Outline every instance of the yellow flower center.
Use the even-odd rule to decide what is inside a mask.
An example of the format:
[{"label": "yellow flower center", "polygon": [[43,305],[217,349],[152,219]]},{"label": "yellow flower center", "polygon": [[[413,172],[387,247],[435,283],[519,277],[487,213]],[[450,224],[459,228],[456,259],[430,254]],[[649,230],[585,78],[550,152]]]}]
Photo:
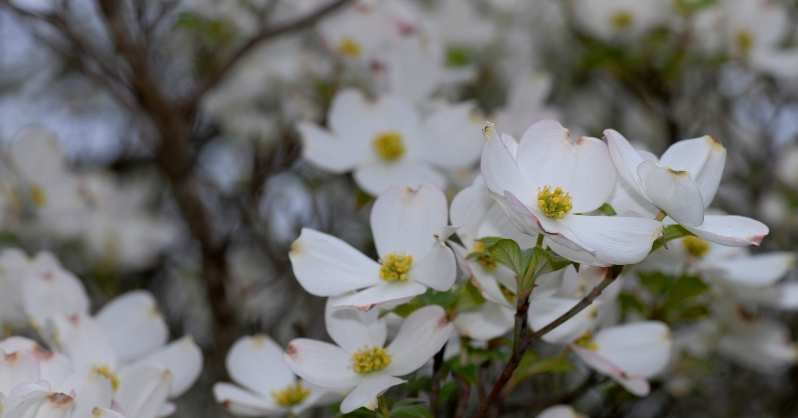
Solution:
[{"label": "yellow flower center", "polygon": [[595,342],[592,337],[592,332],[587,332],[576,340],[575,339],[574,344],[581,347],[589,350],[594,351],[598,350],[598,346]]},{"label": "yellow flower center", "polygon": [[409,277],[409,273],[413,260],[412,256],[389,253],[382,261],[379,274],[381,279],[389,282],[400,281],[406,281]]},{"label": "yellow flower center", "polygon": [[310,394],[310,390],[303,386],[301,382],[297,382],[280,390],[274,391],[272,393],[273,400],[279,405],[283,407],[291,407],[299,404],[307,398]]},{"label": "yellow flower center", "polygon": [[352,367],[355,372],[359,374],[365,374],[382,370],[391,364],[391,357],[384,348],[375,346],[369,348],[365,348],[356,352],[352,356]]},{"label": "yellow flower center", "polygon": [[708,242],[698,237],[694,236],[688,236],[684,238],[682,242],[685,249],[690,255],[697,258],[701,258],[706,255],[709,250],[710,250],[710,246]]},{"label": "yellow flower center", "polygon": [[91,370],[97,375],[109,380],[112,386],[112,390],[116,391],[119,387],[120,383],[119,377],[106,365],[96,366]]},{"label": "yellow flower center", "polygon": [[474,244],[472,248],[472,252],[475,256],[475,260],[479,263],[483,270],[489,273],[495,271],[497,266],[497,262],[493,256],[486,252],[486,247],[484,242],[477,240]]},{"label": "yellow flower center", "polygon": [[569,194],[559,187],[553,189],[549,186],[545,186],[539,190],[537,197],[537,204],[539,209],[546,217],[554,219],[561,219],[567,215],[572,209],[572,200]]},{"label": "yellow flower center", "polygon": [[31,200],[35,206],[41,208],[46,204],[46,195],[42,187],[36,185],[32,185],[30,189],[30,194]]},{"label": "yellow flower center", "polygon": [[361,55],[362,49],[361,44],[349,37],[343,37],[340,41],[336,49],[341,54],[352,58],[356,58]]},{"label": "yellow flower center", "polygon": [[405,147],[400,134],[395,131],[388,131],[377,134],[373,139],[372,143],[374,150],[381,160],[388,162],[393,162],[399,160],[405,153]]},{"label": "yellow flower center", "polygon": [[634,18],[632,14],[624,10],[620,10],[612,14],[610,18],[610,23],[612,27],[618,30],[626,29],[632,25]]},{"label": "yellow flower center", "polygon": [[746,54],[752,49],[754,40],[753,35],[749,31],[745,30],[739,30],[735,35],[735,43],[738,50],[741,54]]}]

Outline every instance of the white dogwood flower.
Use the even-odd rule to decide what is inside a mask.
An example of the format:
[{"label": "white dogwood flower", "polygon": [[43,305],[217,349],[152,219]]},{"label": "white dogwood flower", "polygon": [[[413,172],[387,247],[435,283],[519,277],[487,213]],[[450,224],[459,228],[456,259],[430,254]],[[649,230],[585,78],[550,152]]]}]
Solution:
[{"label": "white dogwood flower", "polygon": [[567,405],[556,405],[547,408],[538,415],[537,414],[537,418],[589,418],[585,415],[581,414],[577,412],[571,407]]},{"label": "white dogwood flower", "polygon": [[423,186],[417,189],[406,188],[393,188],[378,197],[371,212],[371,226],[377,251],[380,258],[379,263],[370,259],[338,238],[309,229],[303,229],[299,237],[292,245],[289,255],[295,276],[306,291],[317,296],[337,296],[353,291],[357,292],[335,300],[339,306],[369,307],[376,304],[404,300],[423,293],[429,288],[441,291],[447,290],[453,285],[456,275],[456,266],[453,253],[436,236],[441,234],[447,224],[447,211],[445,195],[432,186]]},{"label": "white dogwood flower", "polygon": [[397,96],[385,96],[372,101],[356,90],[348,89],[339,92],[333,100],[328,117],[329,130],[307,122],[300,123],[298,127],[303,143],[303,155],[314,164],[326,170],[336,173],[354,172],[354,178],[358,185],[370,194],[378,195],[393,186],[416,186],[428,184],[443,188],[447,181],[438,169],[464,168],[478,159],[482,141],[475,128],[477,123],[469,118],[470,107],[465,105],[441,106],[423,121],[412,103]]},{"label": "white dogwood flower", "polygon": [[659,160],[635,150],[621,134],[613,130],[606,130],[604,133],[609,145],[610,154],[623,183],[637,199],[642,199],[658,208],[671,218],[694,234],[711,241],[730,246],[758,245],[769,231],[767,226],[756,220],[741,216],[705,214],[705,210],[713,200],[719,186],[726,160],[726,149],[712,137],[707,136],[679,141],[668,148]]},{"label": "white dogwood flower", "polygon": [[485,183],[519,229],[530,235],[546,234],[550,246],[562,255],[580,262],[596,265],[633,264],[643,260],[650,250],[652,243],[661,234],[661,224],[649,219],[632,217],[587,215],[609,200],[616,183],[616,173],[605,144],[600,139],[584,137],[572,139],[568,131],[556,121],[546,120],[534,124],[526,130],[519,144],[509,135],[499,135],[490,124],[486,129],[487,143],[483,152],[481,170]]},{"label": "white dogwood flower", "polygon": [[571,347],[574,351],[586,364],[600,373],[607,375],[620,384],[630,392],[638,396],[646,396],[650,390],[648,379],[662,372],[670,362],[672,341],[669,328],[663,323],[656,321],[645,321],[610,327],[603,329],[594,335],[589,334],[576,341]]},{"label": "white dogwood flower", "polygon": [[364,320],[353,310],[328,309],[327,320],[327,331],[337,345],[310,339],[294,339],[287,348],[285,359],[290,368],[304,380],[334,392],[346,394],[340,408],[344,414],[361,407],[376,408],[376,398],[391,387],[405,382],[399,377],[414,372],[428,362],[443,346],[454,330],[441,307],[432,305],[416,310],[404,320],[396,336],[389,345],[385,345],[387,331],[381,319]]},{"label": "white dogwood flower", "polygon": [[[562,273],[562,280],[558,286],[538,289],[531,294],[528,315],[528,325],[534,331],[538,331],[577,305],[580,301],[584,297],[605,278],[609,272],[606,268],[583,266],[578,272],[573,265],[569,265]],[[546,342],[564,344],[571,343],[588,332],[592,331],[600,318],[601,308],[608,302],[614,301],[621,289],[621,281],[617,280],[607,287],[601,295],[586,308],[541,338]]]},{"label": "white dogwood flower", "polygon": [[322,401],[328,395],[326,391],[298,379],[286,364],[283,358],[283,350],[267,335],[255,335],[240,338],[233,346],[227,356],[226,363],[228,372],[236,384],[218,383],[213,386],[214,398],[234,414],[244,416],[295,416]]}]

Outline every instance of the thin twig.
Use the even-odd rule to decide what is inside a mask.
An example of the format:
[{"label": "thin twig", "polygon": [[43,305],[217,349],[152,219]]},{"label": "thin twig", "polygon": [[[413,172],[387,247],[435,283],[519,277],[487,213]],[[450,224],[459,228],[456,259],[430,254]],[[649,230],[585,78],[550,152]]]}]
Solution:
[{"label": "thin twig", "polygon": [[235,50],[227,60],[201,82],[193,94],[189,96],[184,105],[188,113],[192,112],[205,94],[219,84],[231,70],[251,52],[268,40],[310,27],[323,18],[348,4],[352,0],[335,0],[305,15],[281,24],[265,28],[254,35]]},{"label": "thin twig", "polygon": [[606,287],[610,285],[620,273],[621,269],[619,265],[610,269],[606,277],[584,297],[568,311],[558,317],[542,328],[534,332],[523,335],[516,351],[516,341],[514,341],[514,348],[511,357],[494,384],[486,401],[481,403],[477,412],[472,418],[482,418],[486,417],[490,407],[498,402],[504,387],[510,379],[520,362],[522,355],[530,347],[532,343],[555,329],[578,314],[589,306],[599,297]]}]

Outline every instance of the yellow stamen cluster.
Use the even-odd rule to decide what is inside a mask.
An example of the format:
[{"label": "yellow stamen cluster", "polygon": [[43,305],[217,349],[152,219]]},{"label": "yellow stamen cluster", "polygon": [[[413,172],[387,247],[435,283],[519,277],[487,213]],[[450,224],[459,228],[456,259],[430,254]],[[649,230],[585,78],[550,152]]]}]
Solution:
[{"label": "yellow stamen cluster", "polygon": [[355,40],[349,37],[343,37],[339,42],[337,47],[337,51],[341,54],[352,58],[356,58],[360,56],[362,52],[362,48],[360,44]]},{"label": "yellow stamen cluster", "polygon": [[299,404],[307,398],[310,394],[310,390],[303,386],[301,382],[297,382],[280,390],[272,392],[272,398],[277,404],[283,407],[291,407]]},{"label": "yellow stamen cluster", "polygon": [[706,255],[709,250],[710,250],[710,246],[708,242],[698,237],[694,236],[688,236],[683,239],[682,243],[687,253],[696,258],[701,258]]},{"label": "yellow stamen cluster", "polygon": [[574,344],[580,347],[590,350],[594,351],[598,350],[598,346],[593,339],[592,333],[588,332],[580,337],[574,341]]},{"label": "yellow stamen cluster", "polygon": [[632,14],[627,11],[621,10],[612,14],[610,18],[610,23],[613,28],[620,30],[625,29],[631,26],[633,22],[634,18]]},{"label": "yellow stamen cluster", "polygon": [[384,348],[375,346],[374,347],[366,348],[359,350],[352,355],[352,370],[359,374],[365,374],[382,370],[391,364],[391,357]]},{"label": "yellow stamen cluster", "polygon": [[480,265],[484,271],[488,272],[492,272],[496,270],[497,266],[497,262],[494,257],[490,254],[486,252],[486,247],[483,241],[476,241],[475,242],[472,248],[472,252],[474,255],[475,259]]},{"label": "yellow stamen cluster", "polygon": [[382,261],[379,273],[381,279],[389,282],[400,281],[406,281],[409,277],[409,273],[413,260],[413,256],[389,253]]},{"label": "yellow stamen cluster", "polygon": [[378,157],[384,161],[389,162],[393,162],[398,160],[403,157],[406,151],[401,135],[401,134],[395,131],[388,131],[379,133],[375,136],[372,142],[373,148]]},{"label": "yellow stamen cluster", "polygon": [[41,187],[37,185],[33,185],[30,189],[30,194],[31,200],[35,206],[40,208],[44,206],[47,200],[46,195],[44,191]]},{"label": "yellow stamen cluster", "polygon": [[99,366],[95,366],[92,370],[95,374],[109,380],[111,384],[113,390],[115,391],[119,388],[120,382],[119,377],[106,365]]},{"label": "yellow stamen cluster", "polygon": [[537,204],[539,209],[546,217],[554,219],[561,219],[567,215],[572,209],[572,200],[569,194],[560,187],[552,188],[548,186],[545,186],[539,190],[537,197]]},{"label": "yellow stamen cluster", "polygon": [[753,35],[749,31],[743,30],[739,30],[735,35],[735,41],[736,47],[741,54],[746,54],[752,49],[754,41]]}]

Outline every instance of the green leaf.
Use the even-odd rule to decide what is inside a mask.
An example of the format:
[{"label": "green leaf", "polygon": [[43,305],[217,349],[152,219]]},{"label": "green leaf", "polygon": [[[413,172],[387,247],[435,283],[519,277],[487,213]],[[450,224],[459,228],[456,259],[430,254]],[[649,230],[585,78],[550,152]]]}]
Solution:
[{"label": "green leaf", "polygon": [[527,268],[528,262],[525,258],[523,253],[518,245],[515,241],[508,239],[502,239],[491,245],[487,246],[487,251],[500,263],[508,267],[519,276],[525,273]]},{"label": "green leaf", "polygon": [[431,418],[432,414],[426,405],[424,405],[415,400],[410,403],[400,401],[396,403],[390,413],[390,417],[395,418]]},{"label": "green leaf", "polygon": [[669,225],[664,227],[662,232],[662,236],[655,241],[652,247],[652,252],[664,246],[669,242],[673,240],[693,235],[693,234],[680,225]]},{"label": "green leaf", "polygon": [[473,385],[477,383],[477,365],[472,363],[470,364],[463,365],[456,363],[452,365],[452,373],[456,374],[466,380],[469,384]]},{"label": "green leaf", "polygon": [[476,288],[470,280],[464,283],[457,291],[458,299],[456,305],[459,310],[475,310],[485,303],[485,299],[481,292]]},{"label": "green leaf", "polygon": [[614,210],[613,206],[608,203],[604,203],[603,205],[598,208],[598,211],[608,216],[616,216],[617,212]]},{"label": "green leaf", "polygon": [[673,278],[661,272],[656,271],[654,272],[639,272],[638,275],[641,285],[654,295],[662,295],[670,288]]},{"label": "green leaf", "polygon": [[667,298],[663,306],[663,308],[667,311],[684,306],[685,302],[698,296],[708,290],[709,286],[698,276],[686,275],[678,278],[671,287]]},{"label": "green leaf", "polygon": [[534,351],[527,351],[522,358],[512,378],[515,384],[519,383],[524,380],[534,375],[547,373],[558,374],[570,372],[574,367],[565,351],[553,357],[540,358]]},{"label": "green leaf", "polygon": [[446,52],[446,67],[463,67],[467,66],[472,63],[473,63],[474,59],[473,52],[469,49],[457,47],[450,47]]},{"label": "green leaf", "polygon": [[634,311],[640,314],[645,314],[646,310],[647,310],[645,304],[635,295],[631,293],[625,292],[621,292],[618,297],[618,302],[621,310],[623,314],[627,314]]}]

